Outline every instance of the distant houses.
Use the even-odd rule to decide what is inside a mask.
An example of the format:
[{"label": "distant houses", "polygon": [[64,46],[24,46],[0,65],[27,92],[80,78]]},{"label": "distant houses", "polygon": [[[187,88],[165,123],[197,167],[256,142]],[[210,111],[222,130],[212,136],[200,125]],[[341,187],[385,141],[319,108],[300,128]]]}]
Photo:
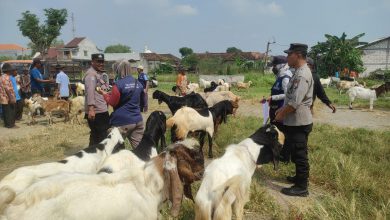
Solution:
[{"label": "distant houses", "polygon": [[366,69],[366,70],[360,75],[364,77],[367,76],[372,72],[379,69],[384,70],[389,70],[390,66],[390,36],[388,37],[382,38],[371,42],[365,45],[358,47],[362,52],[362,58],[363,64]]},{"label": "distant houses", "polygon": [[32,53],[30,51],[30,50],[19,45],[15,44],[0,44],[0,56],[7,57],[14,59],[15,59],[19,56],[21,56]]}]

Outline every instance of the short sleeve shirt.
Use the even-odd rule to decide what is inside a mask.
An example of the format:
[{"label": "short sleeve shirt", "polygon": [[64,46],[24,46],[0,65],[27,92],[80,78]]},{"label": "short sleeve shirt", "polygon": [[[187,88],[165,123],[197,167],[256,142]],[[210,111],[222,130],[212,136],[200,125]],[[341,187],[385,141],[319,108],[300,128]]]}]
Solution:
[{"label": "short sleeve shirt", "polygon": [[299,126],[308,125],[312,123],[312,116],[310,108],[312,104],[313,98],[313,93],[314,83],[311,72],[307,64],[305,64],[296,70],[288,85],[284,103],[293,107],[295,111],[286,115],[283,124],[289,126]]},{"label": "short sleeve shirt", "polygon": [[96,90],[97,86],[101,87],[102,85],[101,81],[102,77],[102,74],[97,73],[91,66],[86,73],[85,82],[85,111],[88,112],[88,106],[94,106],[95,112],[96,113],[101,113],[106,112],[108,111],[108,107],[106,102],[104,99],[103,95],[99,94]]},{"label": "short sleeve shirt", "polygon": [[34,79],[41,79],[42,81],[43,77],[41,73],[37,68],[33,68],[31,71],[30,75],[31,83],[31,89],[42,90],[43,88],[42,84]]},{"label": "short sleeve shirt", "polygon": [[60,97],[69,97],[69,78],[65,73],[61,71],[61,72],[57,74],[56,81],[56,83],[60,84]]}]

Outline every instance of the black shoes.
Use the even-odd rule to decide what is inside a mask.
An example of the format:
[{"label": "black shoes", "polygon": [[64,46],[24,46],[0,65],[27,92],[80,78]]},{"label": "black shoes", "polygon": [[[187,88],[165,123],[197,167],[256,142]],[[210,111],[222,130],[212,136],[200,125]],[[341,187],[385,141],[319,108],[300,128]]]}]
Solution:
[{"label": "black shoes", "polygon": [[295,183],[296,179],[296,176],[287,176],[286,179],[289,183]]},{"label": "black shoes", "polygon": [[309,194],[307,187],[301,187],[294,185],[292,187],[288,188],[284,188],[281,190],[281,194],[282,193],[289,196],[294,196],[307,197]]}]

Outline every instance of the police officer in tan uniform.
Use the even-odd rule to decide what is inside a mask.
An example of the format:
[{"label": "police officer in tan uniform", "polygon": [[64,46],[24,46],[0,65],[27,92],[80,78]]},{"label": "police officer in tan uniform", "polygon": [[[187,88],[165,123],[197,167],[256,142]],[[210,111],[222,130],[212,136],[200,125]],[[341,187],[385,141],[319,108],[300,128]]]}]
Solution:
[{"label": "police officer in tan uniform", "polygon": [[284,148],[282,152],[282,156],[285,161],[289,161],[289,150],[291,153],[291,160],[295,163],[296,171],[296,176],[286,178],[287,180],[295,184],[289,188],[283,188],[281,192],[284,194],[292,196],[306,196],[309,194],[308,189],[309,166],[308,157],[308,150],[307,146],[308,138],[313,126],[312,116],[310,108],[312,104],[314,83],[311,72],[306,62],[307,49],[308,45],[296,43],[290,45],[290,48],[284,52],[288,54],[287,59],[289,66],[295,69],[295,71],[288,85],[283,107],[277,111],[275,119],[276,121],[283,122],[285,128],[284,130],[286,138]]},{"label": "police officer in tan uniform", "polygon": [[90,140],[89,145],[93,145],[99,143],[107,137],[107,131],[109,127],[109,118],[108,107],[106,102],[103,96],[96,91],[96,87],[101,87],[104,83],[102,75],[104,71],[104,54],[91,54],[92,63],[91,61],[91,67],[87,70],[85,78],[85,110],[86,116],[90,130]]}]

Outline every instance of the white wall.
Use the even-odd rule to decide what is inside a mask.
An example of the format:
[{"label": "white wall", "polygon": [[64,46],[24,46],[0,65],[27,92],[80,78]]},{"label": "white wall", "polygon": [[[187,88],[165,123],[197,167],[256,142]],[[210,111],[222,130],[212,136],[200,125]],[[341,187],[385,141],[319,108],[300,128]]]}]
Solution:
[{"label": "white wall", "polygon": [[368,76],[368,74],[377,69],[383,69],[381,70],[389,69],[390,67],[390,39],[386,39],[388,40],[381,41],[365,47],[361,50],[363,51],[362,59],[364,66],[367,69],[360,75],[363,76]]},{"label": "white wall", "polygon": [[[91,54],[98,53],[100,53],[96,46],[93,42],[86,38],[80,42],[78,46],[78,49],[75,54],[72,54],[72,59],[90,60],[91,58]],[[84,51],[87,51],[87,53],[85,56]]]}]

